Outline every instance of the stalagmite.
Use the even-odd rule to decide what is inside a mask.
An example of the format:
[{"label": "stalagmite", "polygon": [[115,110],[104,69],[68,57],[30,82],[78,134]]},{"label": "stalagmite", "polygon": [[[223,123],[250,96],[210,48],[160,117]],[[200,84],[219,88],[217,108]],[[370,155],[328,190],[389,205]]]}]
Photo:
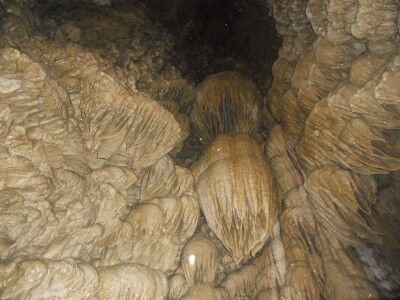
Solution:
[{"label": "stalagmite", "polygon": [[259,125],[260,111],[259,95],[253,83],[244,78],[240,74],[226,73],[221,73],[205,79],[200,86],[194,107],[193,115],[196,131],[201,139],[207,144],[214,138],[202,157],[193,168],[194,176],[196,180],[202,210],[210,227],[231,254],[236,264],[240,264],[249,255],[254,256],[263,246],[270,236],[275,219],[276,209],[271,175],[260,148],[250,137]]},{"label": "stalagmite", "polygon": [[183,271],[187,282],[189,286],[197,284],[212,284],[216,277],[219,265],[218,264],[218,251],[211,241],[205,235],[195,235],[185,246],[181,255],[181,262]]},{"label": "stalagmite", "polygon": [[274,195],[270,173],[258,145],[245,136],[238,135],[233,137],[221,136],[213,143],[195,168],[194,172],[199,193],[202,210],[206,217],[209,226],[220,239],[238,264],[243,260],[246,255],[254,255],[258,252],[269,237],[274,223],[275,203],[273,203]]},{"label": "stalagmite", "polygon": [[204,144],[208,144],[220,134],[225,134],[230,135],[236,133],[246,133],[251,134],[255,133],[258,128],[260,121],[260,95],[258,90],[253,82],[240,73],[227,72],[212,75],[208,77],[202,82],[198,88],[191,118],[196,134]]}]

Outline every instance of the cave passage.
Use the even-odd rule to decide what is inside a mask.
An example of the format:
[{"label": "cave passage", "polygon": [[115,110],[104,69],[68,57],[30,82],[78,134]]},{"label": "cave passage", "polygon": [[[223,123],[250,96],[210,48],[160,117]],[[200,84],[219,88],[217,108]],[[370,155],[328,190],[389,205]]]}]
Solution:
[{"label": "cave passage", "polygon": [[[150,18],[153,24],[159,24],[166,27],[172,37],[173,48],[176,51],[173,64],[182,70],[182,76],[197,83],[210,74],[223,71],[243,71],[256,80],[262,91],[266,93],[272,81],[272,64],[277,58],[277,53],[281,42],[277,35],[273,18],[269,16],[267,8],[254,0],[250,1],[206,0],[202,1],[192,0],[172,0],[164,1],[151,0],[134,3],[114,3],[110,6],[100,6],[88,3],[76,1],[55,1],[37,1],[34,10],[39,17],[35,28],[53,38],[55,33],[50,31],[64,22],[73,21],[83,22],[88,15],[107,16],[114,15],[115,19],[119,19],[116,11],[124,10],[126,11],[133,10],[138,6],[144,5],[146,15]],[[125,23],[127,33],[120,38],[125,40],[134,39],[134,26]],[[95,37],[101,30],[94,29],[87,34],[95,36],[85,41],[86,46],[96,46]],[[110,31],[109,41],[123,44],[128,41],[116,41],[117,35],[113,37]],[[106,30],[102,30],[107,35]],[[130,37],[128,31],[132,34]],[[112,26],[111,22],[108,26]]]},{"label": "cave passage", "polygon": [[[178,51],[183,54],[185,59],[189,64],[188,76],[198,81],[202,80],[206,75],[222,71],[235,70],[246,72],[258,81],[263,87],[271,78],[272,63],[276,60],[280,42],[275,31],[275,25],[265,6],[260,5],[257,1],[235,1],[221,0],[213,1],[209,0],[201,1],[186,0],[182,1],[150,1],[157,16],[175,33]],[[170,12],[166,15],[161,13]]]}]

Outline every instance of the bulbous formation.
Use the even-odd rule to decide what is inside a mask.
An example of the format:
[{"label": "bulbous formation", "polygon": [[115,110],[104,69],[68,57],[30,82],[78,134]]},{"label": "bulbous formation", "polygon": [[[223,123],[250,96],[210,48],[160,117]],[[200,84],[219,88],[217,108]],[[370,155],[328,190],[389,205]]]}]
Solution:
[{"label": "bulbous formation", "polygon": [[222,73],[209,76],[200,85],[192,116],[195,127],[206,143],[211,142],[204,154],[192,169],[196,180],[202,210],[209,226],[226,247],[238,265],[250,255],[254,256],[262,247],[270,236],[275,219],[276,210],[272,178],[260,147],[250,136],[258,127],[260,107],[259,98],[259,93],[253,83],[238,73]]},{"label": "bulbous formation", "polygon": [[257,131],[260,123],[261,115],[261,96],[255,84],[243,74],[236,72],[224,72],[207,76],[198,87],[191,115],[191,119],[195,133],[203,144],[210,144],[220,134],[230,135],[237,133],[245,133],[251,135]]},{"label": "bulbous formation", "polygon": [[219,260],[218,251],[212,241],[203,234],[198,234],[191,239],[185,246],[181,255],[181,263],[186,280],[189,286],[192,286],[198,284],[212,284],[216,277],[219,268]]}]

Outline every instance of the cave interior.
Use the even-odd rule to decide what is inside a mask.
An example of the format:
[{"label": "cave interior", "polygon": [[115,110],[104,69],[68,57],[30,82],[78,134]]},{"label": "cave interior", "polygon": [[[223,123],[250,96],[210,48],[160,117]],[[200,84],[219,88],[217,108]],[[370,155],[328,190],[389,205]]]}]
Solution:
[{"label": "cave interior", "polygon": [[0,299],[299,299],[400,299],[400,3],[394,0],[0,0]]}]

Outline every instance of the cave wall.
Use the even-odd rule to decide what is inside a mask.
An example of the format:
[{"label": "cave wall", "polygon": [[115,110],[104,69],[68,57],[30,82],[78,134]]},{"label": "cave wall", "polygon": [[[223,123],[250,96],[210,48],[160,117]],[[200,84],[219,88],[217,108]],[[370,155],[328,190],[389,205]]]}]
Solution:
[{"label": "cave wall", "polygon": [[[304,208],[304,212],[295,217],[303,227],[304,220],[308,220],[306,228],[294,228],[301,237],[292,236],[287,239],[306,242],[307,255],[313,258],[317,247],[324,270],[322,277],[310,281],[315,287],[323,277],[326,298],[356,299],[361,298],[380,298],[379,293],[396,286],[396,279],[389,284],[392,275],[372,271],[359,262],[361,258],[367,266],[374,264],[371,253],[378,252],[373,245],[380,245],[386,254],[392,252],[384,246],[392,243],[399,227],[394,217],[389,232],[381,227],[387,216],[380,211],[378,203],[387,196],[392,207],[398,207],[396,196],[377,194],[376,174],[390,174],[399,169],[398,106],[399,90],[396,83],[398,79],[398,3],[394,1],[267,1],[276,21],[277,29],[283,40],[278,59],[273,66],[274,81],[268,95],[268,107],[275,121],[280,124],[291,153],[296,159],[296,167],[301,170],[306,196],[294,187],[282,200],[293,205],[293,196]],[[314,272],[314,266],[297,258],[304,272]],[[326,240],[311,242],[315,245],[310,248],[309,241],[316,237]],[[395,265],[398,256],[398,252],[390,258]],[[380,253],[374,257],[383,260],[384,254]]]},{"label": "cave wall", "polygon": [[[369,299],[394,298],[399,294],[399,237],[400,99],[398,41],[398,4],[395,0],[377,1],[335,0],[234,2],[226,11],[227,2],[181,1],[120,2],[76,1],[54,4],[29,1],[3,1],[0,66],[0,198],[0,294],[2,299],[222,299]],[[265,96],[266,107],[260,112],[256,87],[245,78],[227,88],[237,91],[248,85],[252,92],[247,103],[224,106],[231,112],[227,118],[219,110],[219,102],[208,104],[226,79],[207,94],[206,83],[198,84],[206,75],[225,70],[247,73]],[[217,129],[208,140],[208,128],[212,123],[229,121],[232,116],[240,118],[232,132],[246,132],[245,136],[223,138]],[[240,175],[233,197],[226,197],[215,188],[219,182],[235,182]],[[215,196],[223,206],[204,209]],[[215,10],[215,18],[206,23],[210,8]],[[225,33],[228,39],[218,50],[218,42]],[[227,33],[221,15],[230,19]],[[218,230],[218,225],[228,220],[230,225]],[[272,48],[280,45],[277,60]],[[279,37],[274,37],[270,25],[274,25]],[[227,171],[237,167],[236,175]],[[254,118],[246,117],[255,110]]]}]

